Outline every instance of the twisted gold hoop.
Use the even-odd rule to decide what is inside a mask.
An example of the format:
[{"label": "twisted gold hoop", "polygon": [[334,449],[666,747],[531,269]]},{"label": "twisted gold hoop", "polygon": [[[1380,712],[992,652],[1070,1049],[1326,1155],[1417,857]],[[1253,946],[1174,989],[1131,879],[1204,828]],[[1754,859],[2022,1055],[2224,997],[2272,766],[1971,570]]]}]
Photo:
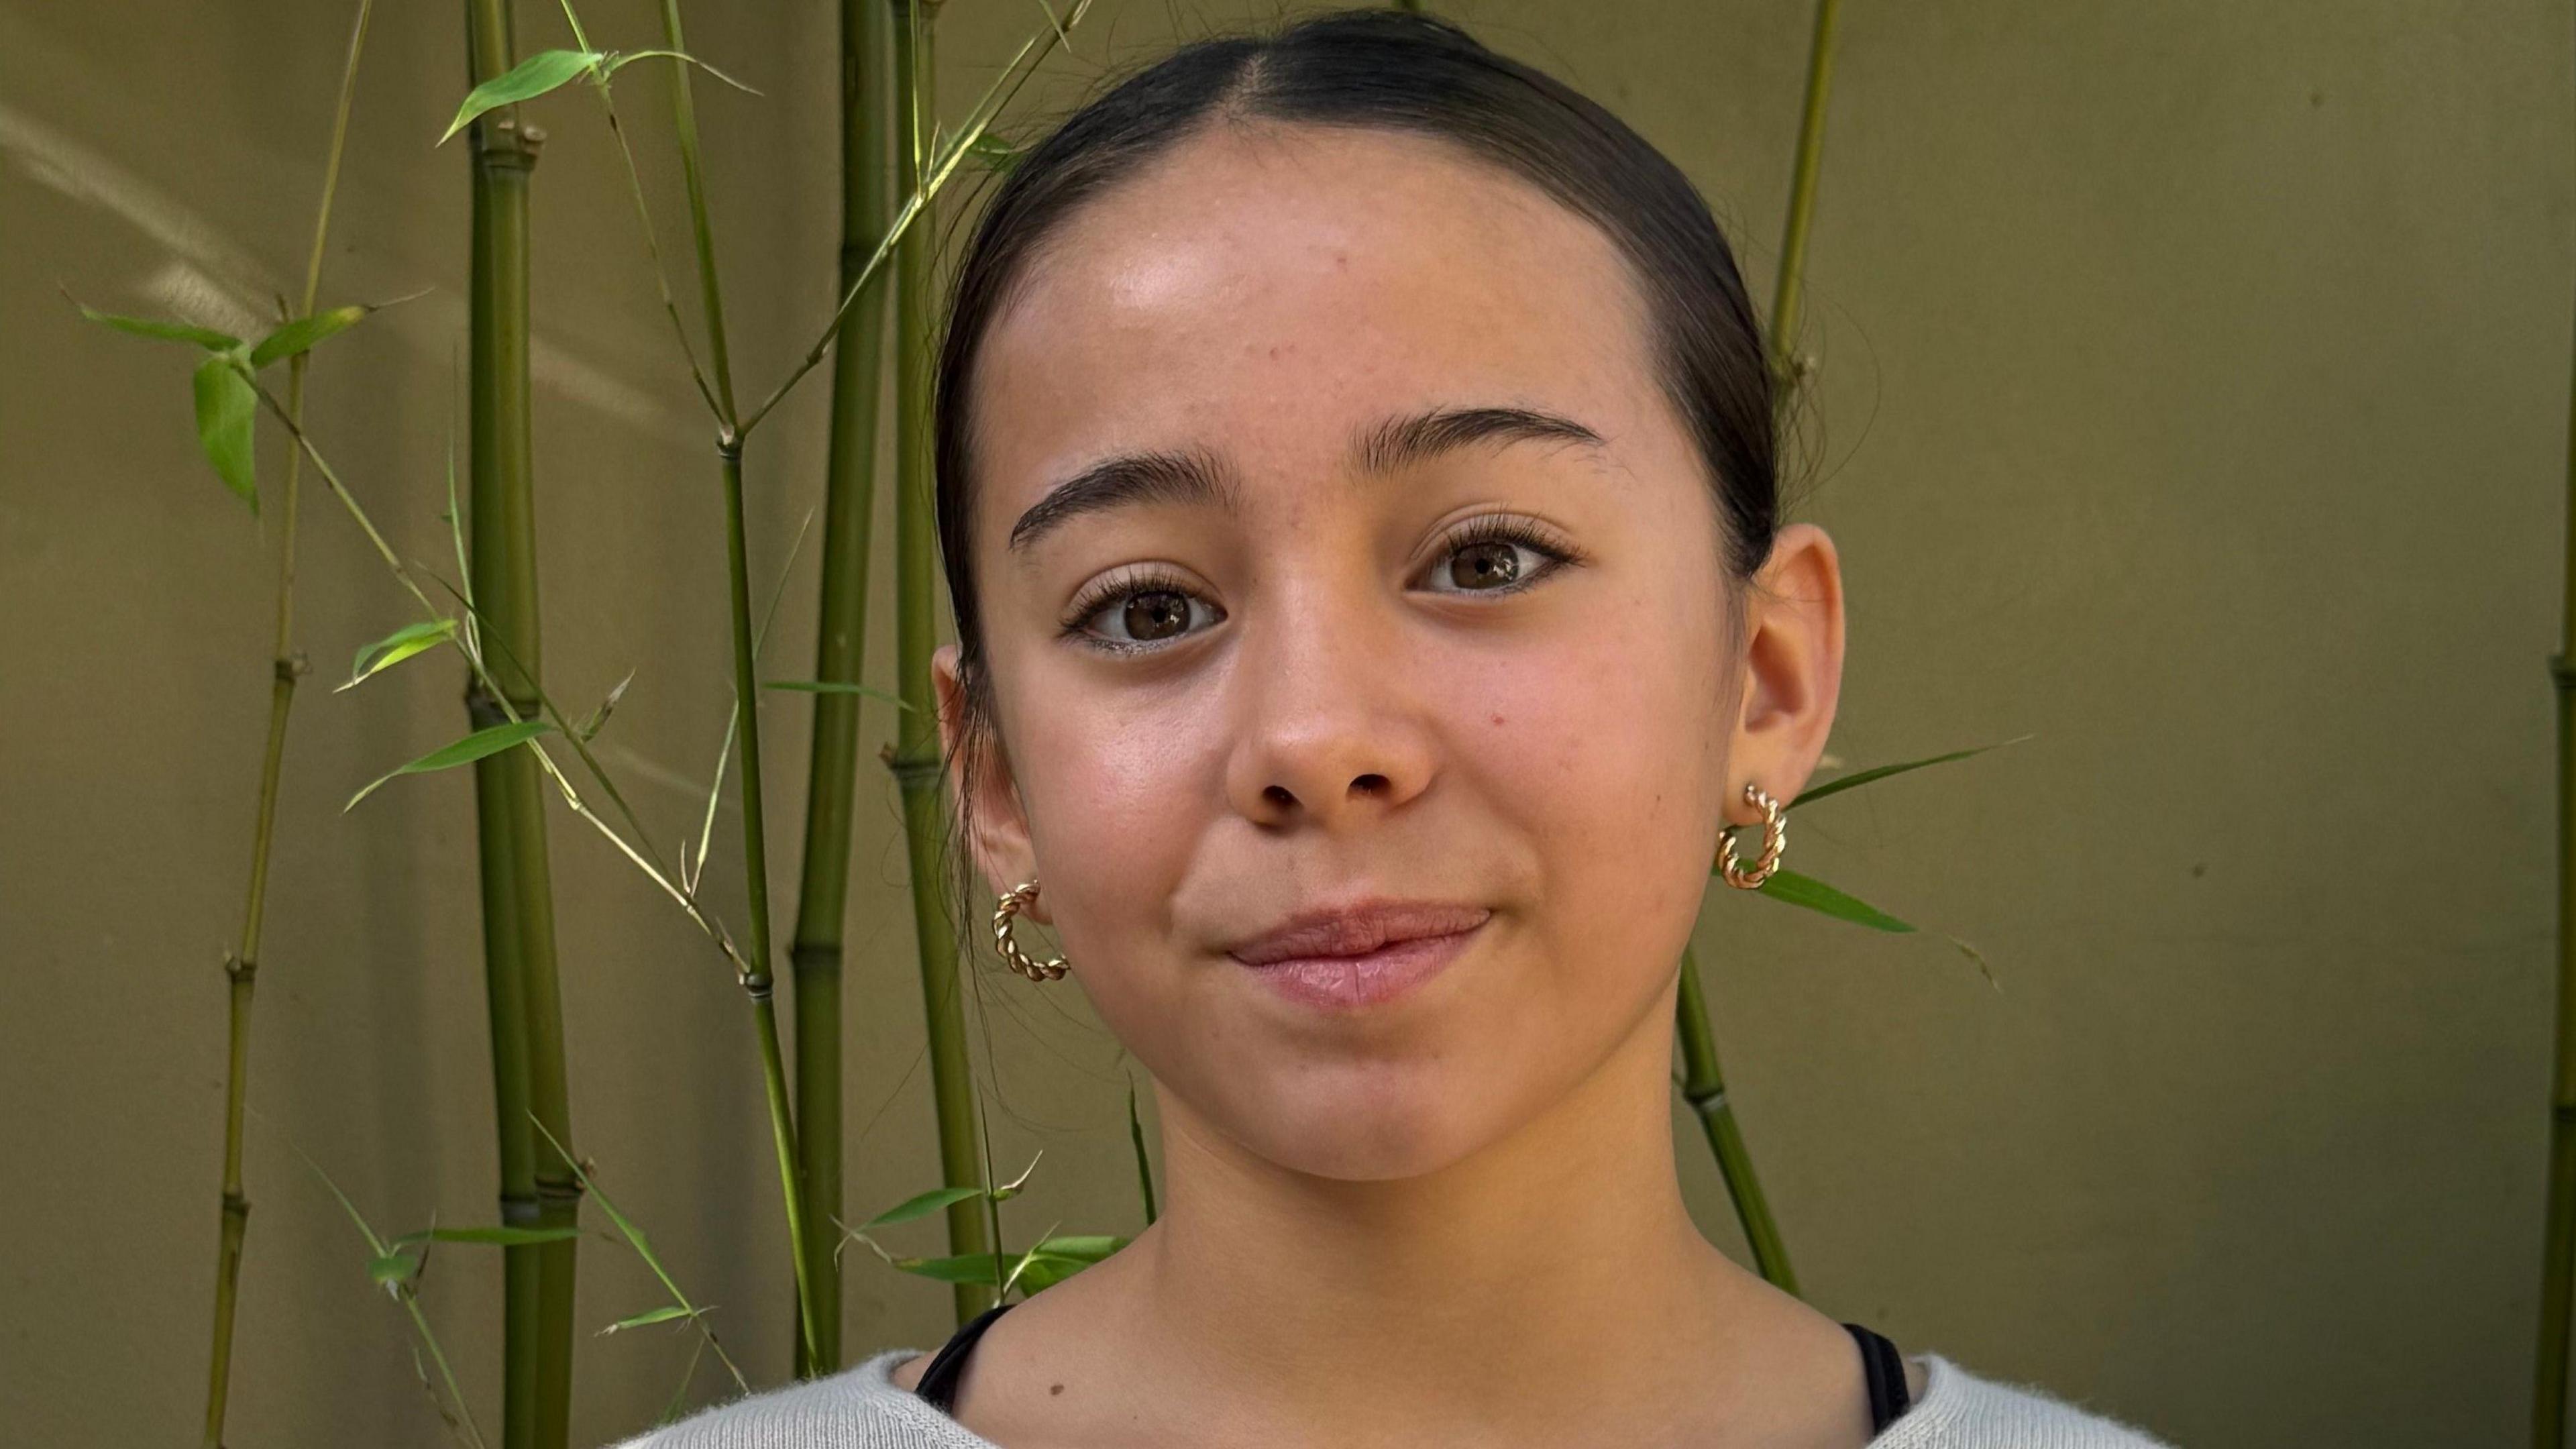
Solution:
[{"label": "twisted gold hoop", "polygon": [[1016,944],[1012,920],[1022,908],[1038,894],[1039,882],[1033,879],[1000,896],[993,918],[994,937],[997,950],[1011,969],[1033,981],[1049,981],[1061,978],[1070,968],[1060,956],[1044,962],[1033,961]]},{"label": "twisted gold hoop", "polygon": [[1748,781],[1745,787],[1745,799],[1764,812],[1764,841],[1761,855],[1749,871],[1738,860],[1733,826],[1726,827],[1721,833],[1720,870],[1729,885],[1743,889],[1758,889],[1777,868],[1785,843],[1785,821],[1783,807],[1779,801]]}]

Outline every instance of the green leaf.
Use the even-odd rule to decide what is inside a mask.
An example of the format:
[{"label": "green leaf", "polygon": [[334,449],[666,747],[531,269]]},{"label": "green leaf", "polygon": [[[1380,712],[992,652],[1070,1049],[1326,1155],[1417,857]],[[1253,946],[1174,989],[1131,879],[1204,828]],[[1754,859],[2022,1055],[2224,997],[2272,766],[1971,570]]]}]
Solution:
[{"label": "green leaf", "polygon": [[[1033,1285],[1027,1291],[1034,1292],[1046,1284],[1059,1281],[1104,1258],[1125,1245],[1127,1239],[1102,1236],[1049,1237],[1017,1257],[1020,1267],[1004,1269],[1005,1274],[1016,1271],[1021,1281]],[[996,1255],[991,1252],[947,1257],[894,1259],[892,1265],[903,1271],[949,1283],[995,1284],[996,1280]]]},{"label": "green leaf", "polygon": [[241,371],[232,353],[209,356],[196,370],[194,380],[196,423],[201,447],[219,478],[257,514],[259,506],[253,457],[253,425],[257,402],[257,392]]},{"label": "green leaf", "polygon": [[475,1227],[423,1229],[394,1239],[391,1245],[397,1248],[428,1241],[497,1246],[524,1246],[571,1239],[579,1236],[579,1229],[570,1227],[542,1228],[518,1228],[503,1226],[479,1226]]},{"label": "green leaf", "polygon": [[637,1328],[680,1319],[692,1318],[697,1316],[691,1309],[675,1305],[668,1305],[640,1313],[614,1323],[600,1331],[601,1337],[625,1329]]},{"label": "green leaf", "polygon": [[1086,1262],[1096,1262],[1112,1255],[1127,1245],[1129,1239],[1120,1236],[1100,1235],[1053,1236],[1038,1243],[1038,1250],[1046,1256],[1068,1258]]},{"label": "green leaf", "polygon": [[189,343],[216,352],[227,351],[240,345],[240,339],[214,330],[180,323],[137,318],[98,311],[75,301],[74,305],[86,319],[132,334],[149,338]]},{"label": "green leaf", "polygon": [[2008,740],[1952,752],[1921,760],[1874,767],[1838,777],[1807,789],[1790,802],[1791,807],[1801,806],[1836,793],[1897,774],[1967,758],[1987,751],[2033,738],[2033,734],[2025,734]]},{"label": "green leaf", "polygon": [[475,87],[464,100],[454,120],[438,140],[441,145],[476,118],[492,110],[539,97],[592,70],[607,57],[593,51],[549,50],[531,55],[503,75]]},{"label": "green leaf", "polygon": [[992,1284],[996,1281],[996,1263],[994,1255],[987,1253],[935,1258],[899,1258],[894,1260],[894,1266],[907,1272],[945,1282]]},{"label": "green leaf", "polygon": [[383,784],[399,775],[437,771],[485,758],[554,730],[549,721],[530,719],[490,727],[473,733],[381,776],[356,794],[344,807],[344,813]]},{"label": "green leaf", "polygon": [[813,680],[763,680],[763,688],[818,693],[843,693],[856,694],[890,703],[908,711],[914,707],[898,695],[848,682]]},{"label": "green leaf", "polygon": [[1006,175],[1016,168],[1024,154],[1023,150],[1004,138],[985,131],[973,137],[968,146],[968,153],[977,161],[995,174]]},{"label": "green leaf", "polygon": [[612,76],[626,65],[638,60],[650,58],[669,58],[701,69],[711,76],[736,89],[755,96],[762,93],[696,57],[676,50],[660,49],[650,49],[632,52],[613,53],[606,57],[603,69],[605,73]]},{"label": "green leaf", "polygon": [[454,637],[458,623],[452,617],[410,624],[383,639],[359,649],[354,657],[351,677],[343,684],[335,687],[334,692],[342,692],[360,683],[365,679],[403,660],[436,647]]},{"label": "green leaf", "polygon": [[259,342],[249,353],[250,365],[255,369],[302,354],[320,342],[362,320],[374,309],[364,304],[351,304],[316,313],[284,324]]},{"label": "green leaf", "polygon": [[398,1249],[371,1259],[368,1266],[369,1276],[372,1282],[390,1287],[411,1280],[418,1261]]},{"label": "green leaf", "polygon": [[934,1190],[913,1197],[862,1224],[861,1231],[920,1218],[958,1202],[981,1197],[981,1188],[964,1187]]},{"label": "green leaf", "polygon": [[1785,869],[1776,869],[1754,893],[1788,904],[1801,906],[1844,921],[1881,931],[1895,933],[1914,932],[1917,928],[1816,879]]}]

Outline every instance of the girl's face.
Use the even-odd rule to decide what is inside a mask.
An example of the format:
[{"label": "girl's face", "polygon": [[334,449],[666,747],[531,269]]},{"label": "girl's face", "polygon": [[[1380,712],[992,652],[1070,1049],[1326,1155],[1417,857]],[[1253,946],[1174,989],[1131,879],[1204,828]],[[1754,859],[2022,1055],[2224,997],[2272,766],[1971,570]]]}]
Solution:
[{"label": "girl's face", "polygon": [[[1821,751],[1839,675],[1842,619],[1831,545],[1811,527],[1786,529],[1765,583],[1812,597],[1730,610],[1718,516],[1702,468],[1650,365],[1647,325],[1622,258],[1603,233],[1533,188],[1428,138],[1364,129],[1215,125],[1071,216],[1038,253],[1018,300],[992,323],[976,375],[974,554],[1000,740],[966,805],[980,868],[1001,887],[1040,880],[1037,906],[1104,1022],[1192,1116],[1259,1157],[1301,1172],[1352,1180],[1415,1176],[1459,1159],[1544,1112],[1642,1031],[1668,1042],[1672,976],[1702,901],[1721,824],[1753,822],[1745,781],[1788,800]],[[937,662],[954,742],[953,649]]]}]

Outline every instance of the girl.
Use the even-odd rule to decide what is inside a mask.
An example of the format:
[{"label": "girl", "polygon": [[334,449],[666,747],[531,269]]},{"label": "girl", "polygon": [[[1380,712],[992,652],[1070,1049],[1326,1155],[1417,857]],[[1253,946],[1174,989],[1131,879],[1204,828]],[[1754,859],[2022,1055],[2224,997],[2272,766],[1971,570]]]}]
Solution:
[{"label": "girl", "polygon": [[1837,552],[1822,530],[1777,518],[1774,380],[1734,257],[1689,181],[1632,130],[1569,88],[1420,15],[1348,11],[1181,49],[1075,113],[1002,181],[963,257],[936,385],[937,510],[959,641],[936,660],[955,808],[1004,927],[1024,915],[1055,927],[1066,965],[1012,958],[1034,990],[1067,973],[1156,1084],[1166,1168],[1163,1214],[1116,1256],[964,1328],[938,1354],[891,1348],[840,1374],[722,1407],[635,1442],[656,1449],[896,1445],[922,1449],[1247,1449],[1258,1447],[2137,1449],[2157,1440],[1834,1319],[1739,1267],[1697,1233],[1678,1186],[1669,1093],[1677,970],[1726,824],[1764,828],[1764,851],[1724,873],[1754,886],[1781,858],[1780,810],[1814,770],[1835,715],[1845,635]]}]

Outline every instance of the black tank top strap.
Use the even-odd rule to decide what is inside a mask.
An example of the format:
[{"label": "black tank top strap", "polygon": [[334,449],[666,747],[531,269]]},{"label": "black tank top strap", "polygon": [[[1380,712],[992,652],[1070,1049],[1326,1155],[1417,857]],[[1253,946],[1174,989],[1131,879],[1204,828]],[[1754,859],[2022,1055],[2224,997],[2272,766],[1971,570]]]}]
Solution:
[{"label": "black tank top strap", "polygon": [[990,1308],[959,1328],[936,1353],[919,1380],[914,1392],[944,1413],[953,1414],[957,1390],[969,1357],[976,1342],[990,1324],[1013,1304],[1007,1302]]},{"label": "black tank top strap", "polygon": [[[1912,1406],[1901,1356],[1891,1340],[1858,1323],[1841,1324],[1851,1334],[1860,1353],[1874,1435],[1884,1432]],[[983,1312],[957,1330],[932,1357],[914,1391],[942,1412],[953,1414],[959,1383],[976,1342],[995,1319],[1013,1305],[1005,1302]]]},{"label": "black tank top strap", "polygon": [[1886,1337],[1860,1324],[1847,1322],[1842,1325],[1854,1338],[1861,1356],[1874,1434],[1883,1433],[1911,1407],[1910,1393],[1901,1356],[1893,1343]]}]

